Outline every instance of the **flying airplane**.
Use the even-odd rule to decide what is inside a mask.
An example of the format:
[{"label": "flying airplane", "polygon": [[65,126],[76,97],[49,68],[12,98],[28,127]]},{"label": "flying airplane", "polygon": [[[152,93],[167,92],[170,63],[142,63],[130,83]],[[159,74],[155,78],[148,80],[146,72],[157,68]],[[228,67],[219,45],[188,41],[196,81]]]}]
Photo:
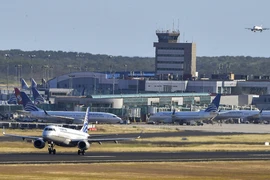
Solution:
[{"label": "flying airplane", "polygon": [[119,141],[129,141],[134,140],[138,138],[140,138],[140,136],[132,138],[92,138],[88,133],[88,115],[90,115],[89,111],[89,107],[88,107],[85,114],[83,125],[81,129],[82,130],[77,130],[51,125],[44,128],[43,132],[41,137],[27,136],[18,135],[14,134],[6,134],[4,127],[3,128],[3,135],[7,136],[16,137],[22,138],[23,140],[28,139],[28,140],[32,140],[35,148],[41,149],[45,147],[47,141],[48,145],[48,150],[49,154],[56,154],[56,150],[54,147],[55,145],[59,146],[68,147],[78,147],[78,155],[84,155],[86,150],[90,148],[90,144],[96,142],[100,144],[103,142],[110,141],[117,143]]},{"label": "flying airplane", "polygon": [[193,121],[200,121],[210,119],[212,119],[217,116],[218,112],[218,106],[219,108],[221,94],[217,94],[217,96],[216,96],[208,107],[207,109],[199,111],[193,111],[183,112],[185,111],[178,112],[172,111],[174,112],[160,112],[156,113],[149,118],[149,122],[156,122],[173,123],[177,122],[182,125],[184,123],[189,124]]},{"label": "flying airplane", "polygon": [[263,28],[262,26],[258,26],[256,25],[251,28],[244,28],[250,30],[254,32],[258,31],[262,32],[264,30],[269,30],[270,28]]},{"label": "flying airplane", "polygon": [[[21,92],[19,93],[21,94],[16,97],[21,100],[25,111],[29,112],[29,114],[32,118],[41,119],[45,121],[56,122],[58,121],[66,123],[76,123],[80,124],[83,122],[84,114],[86,113],[79,111],[46,111],[41,109],[37,107],[33,103],[25,93],[26,92]],[[121,118],[115,115],[116,114],[101,112],[89,112],[89,122],[94,123],[98,122],[99,123],[104,123],[115,124],[120,122]]]}]

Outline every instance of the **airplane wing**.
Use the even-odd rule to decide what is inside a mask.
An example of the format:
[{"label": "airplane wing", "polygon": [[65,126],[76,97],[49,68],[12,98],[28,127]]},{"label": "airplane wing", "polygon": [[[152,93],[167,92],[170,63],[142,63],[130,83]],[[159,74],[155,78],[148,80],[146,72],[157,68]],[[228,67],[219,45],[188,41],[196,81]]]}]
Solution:
[{"label": "airplane wing", "polygon": [[5,129],[3,126],[3,135],[6,136],[13,137],[22,138],[23,140],[28,139],[29,140],[33,140],[38,139],[43,137],[31,136],[27,136],[12,134],[6,134]]},{"label": "airplane wing", "polygon": [[270,28],[262,28],[262,30],[269,30]]},{"label": "airplane wing", "polygon": [[253,28],[244,28],[250,30]]},{"label": "airplane wing", "polygon": [[[88,141],[90,143],[96,143],[94,142],[101,144],[103,143],[101,142],[111,142],[109,141],[113,142],[118,143],[118,141],[132,141],[140,138],[142,133],[143,133],[142,131],[141,134],[136,137],[126,138],[128,137],[124,138],[126,137],[116,138],[94,138],[89,136]],[[82,139],[73,139],[69,142],[74,143],[79,143],[77,142],[82,141]]]},{"label": "airplane wing", "polygon": [[46,117],[51,118],[49,117],[56,119],[67,121],[67,123],[74,123],[72,122],[76,119],[75,118],[64,116],[51,115],[46,112],[46,110],[44,110],[44,112],[46,116]]},{"label": "airplane wing", "polygon": [[117,143],[119,141],[132,141],[140,138],[140,136],[132,138],[99,138],[101,139],[95,138],[89,138],[88,141],[90,143],[96,142],[100,144],[103,142],[109,142],[109,141]]}]

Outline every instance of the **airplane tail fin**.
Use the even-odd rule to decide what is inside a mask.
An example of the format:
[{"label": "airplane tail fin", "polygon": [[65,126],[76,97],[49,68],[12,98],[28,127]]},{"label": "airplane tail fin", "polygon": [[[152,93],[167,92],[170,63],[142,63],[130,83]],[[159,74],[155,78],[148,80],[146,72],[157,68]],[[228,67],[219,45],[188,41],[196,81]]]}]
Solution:
[{"label": "airplane tail fin", "polygon": [[82,91],[81,96],[84,96],[85,90],[85,86]]},{"label": "airplane tail fin", "polygon": [[88,107],[86,111],[85,118],[84,117],[83,128],[82,126],[81,131],[86,132],[84,133],[88,133],[88,121],[89,109],[91,108]]},{"label": "airplane tail fin", "polygon": [[34,102],[35,104],[44,103],[45,101],[45,100],[40,94],[35,87],[32,87],[33,96],[34,98]]},{"label": "airplane tail fin", "polygon": [[37,84],[35,80],[32,78],[30,78],[31,82],[31,87],[34,88],[32,87],[37,88]]},{"label": "airplane tail fin", "polygon": [[41,111],[41,109],[37,108],[32,102],[26,94],[25,92],[21,92],[20,94],[22,99],[22,103],[25,111]]},{"label": "airplane tail fin", "polygon": [[217,112],[219,107],[220,103],[221,94],[217,94],[216,96],[208,107],[205,111],[206,112]]},{"label": "airplane tail fin", "polygon": [[24,90],[29,89],[29,86],[23,78],[21,78],[21,89],[26,89]]},{"label": "airplane tail fin", "polygon": [[22,102],[21,93],[20,95],[20,90],[18,88],[14,88],[16,99],[18,104],[23,104]]}]

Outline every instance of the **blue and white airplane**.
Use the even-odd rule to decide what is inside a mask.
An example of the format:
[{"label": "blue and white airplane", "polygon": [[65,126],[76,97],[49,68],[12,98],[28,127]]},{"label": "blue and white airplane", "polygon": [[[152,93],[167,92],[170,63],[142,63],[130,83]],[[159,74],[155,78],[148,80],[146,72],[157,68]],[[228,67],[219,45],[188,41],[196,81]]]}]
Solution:
[{"label": "blue and white airplane", "polygon": [[193,121],[199,121],[208,120],[212,119],[218,115],[218,109],[219,107],[221,94],[217,94],[217,95],[209,105],[207,109],[200,111],[188,111],[174,112],[176,111],[170,112],[160,112],[156,113],[149,118],[149,122],[154,122],[173,123],[177,122],[180,124],[187,123],[185,124],[190,124],[192,120]]},{"label": "blue and white airplane", "polygon": [[89,110],[89,106],[84,114],[85,114],[83,125],[81,129],[82,130],[77,130],[51,125],[44,128],[43,132],[41,137],[30,136],[26,136],[13,134],[6,134],[4,127],[3,130],[3,135],[7,136],[16,137],[22,138],[23,140],[28,139],[28,140],[32,140],[35,148],[41,149],[45,147],[47,141],[48,145],[48,150],[49,154],[56,154],[56,150],[54,147],[55,145],[59,146],[68,147],[78,147],[78,155],[82,154],[83,155],[85,154],[85,150],[89,149],[90,148],[90,144],[96,142],[100,144],[103,142],[110,141],[117,143],[119,141],[129,141],[134,140],[138,138],[140,138],[140,136],[132,138],[92,138],[88,133],[88,115],[90,115]]},{"label": "blue and white airplane", "polygon": [[264,30],[269,30],[270,28],[263,28],[261,24],[261,26],[255,25],[251,28],[244,28],[250,30],[254,32],[260,31],[261,32]]},{"label": "blue and white airplane", "polygon": [[[83,121],[85,113],[81,111],[46,111],[39,108],[34,104],[24,92],[20,92],[20,96],[17,96],[17,98],[22,100],[22,105],[23,103],[24,110],[30,113],[29,115],[33,118],[40,119],[44,122],[44,121],[55,122],[72,123],[81,124]],[[110,113],[100,112],[89,112],[89,122],[94,123],[99,122],[97,123],[102,123],[115,124],[121,122],[122,119],[114,114]]]}]

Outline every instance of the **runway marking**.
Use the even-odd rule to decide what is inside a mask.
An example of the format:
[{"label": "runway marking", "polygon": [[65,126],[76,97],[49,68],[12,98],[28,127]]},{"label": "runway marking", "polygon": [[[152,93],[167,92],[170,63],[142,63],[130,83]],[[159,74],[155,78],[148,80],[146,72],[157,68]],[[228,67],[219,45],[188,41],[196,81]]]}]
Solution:
[{"label": "runway marking", "polygon": [[81,157],[94,158],[113,158],[117,156],[81,156]]},{"label": "runway marking", "polygon": [[270,154],[249,154],[249,156],[267,156],[265,157],[270,156]]}]

